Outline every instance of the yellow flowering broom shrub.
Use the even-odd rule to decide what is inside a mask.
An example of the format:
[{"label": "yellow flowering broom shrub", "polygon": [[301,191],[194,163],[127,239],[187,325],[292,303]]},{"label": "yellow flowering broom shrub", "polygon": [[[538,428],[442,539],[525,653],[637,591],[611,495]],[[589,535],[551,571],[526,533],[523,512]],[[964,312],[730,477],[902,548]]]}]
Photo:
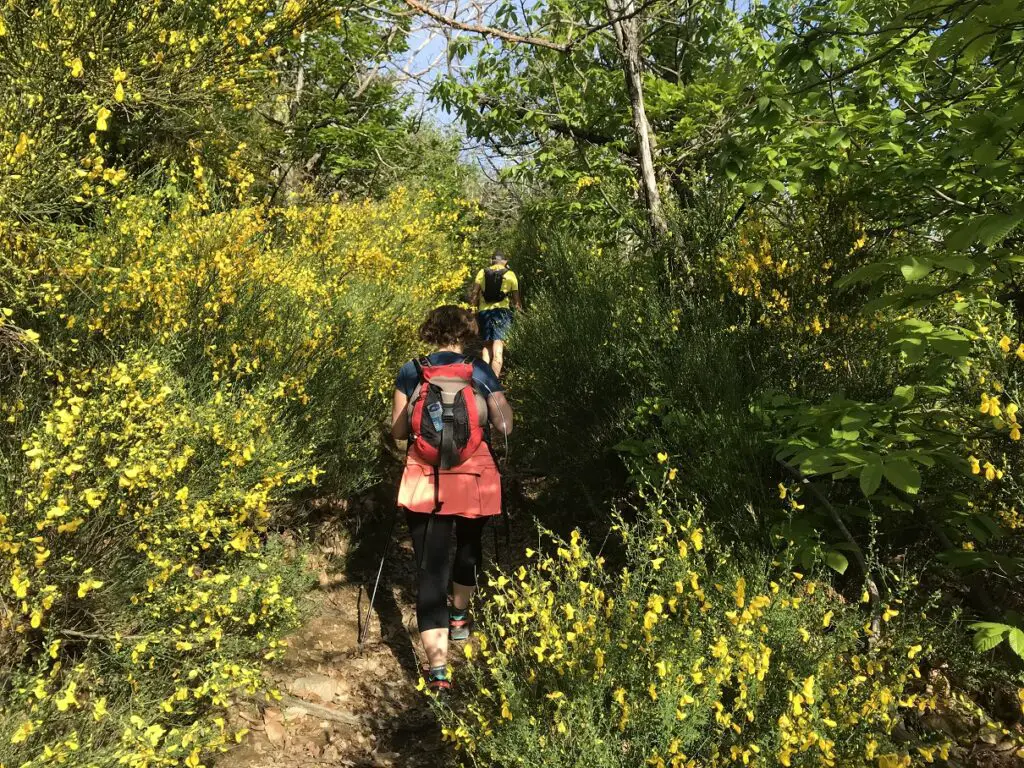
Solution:
[{"label": "yellow flowering broom shrub", "polygon": [[174,350],[173,364],[188,380],[204,387],[223,384],[247,390],[263,385],[287,410],[305,445],[310,443],[342,492],[351,492],[373,477],[372,463],[380,443],[375,430],[397,366],[414,353],[415,329],[427,311],[461,286],[467,274],[469,230],[463,223],[466,206],[437,201],[431,194],[397,190],[381,202],[330,202],[276,209],[252,207],[207,214],[199,198],[188,197],[168,214],[164,196],[129,197],[114,204],[99,228],[69,232],[55,242],[48,232],[12,231],[0,240],[11,247],[0,260],[23,279],[18,291],[20,312],[9,321],[12,327],[29,328],[46,351],[72,367],[130,345],[156,345]]},{"label": "yellow flowering broom shrub", "polygon": [[273,656],[278,635],[295,621],[295,568],[263,545],[272,512],[290,487],[310,481],[309,453],[296,449],[270,393],[216,388],[210,396],[192,399],[180,377],[164,362],[147,355],[132,355],[108,367],[75,371],[57,390],[52,404],[24,444],[20,482],[0,507],[0,595],[9,632],[5,653],[18,664],[0,705],[0,763],[25,766],[67,762],[79,749],[84,765],[103,765],[107,751],[130,765],[176,765],[200,750],[224,743],[223,726],[201,718],[210,705],[225,704],[231,691],[260,687],[259,661]]},{"label": "yellow flowering broom shrub", "polygon": [[[973,608],[988,623],[976,639],[979,650],[989,650],[995,626],[1005,633],[1019,626],[1023,541],[1019,535],[1024,449],[1019,411],[1024,399],[1024,338],[1021,333],[1019,300],[1005,283],[1015,280],[1013,261],[991,273],[958,255],[948,255],[927,238],[912,232],[885,232],[859,212],[857,202],[828,194],[821,201],[776,202],[748,215],[734,241],[724,246],[720,264],[730,288],[725,301],[735,304],[750,321],[736,331],[746,337],[756,389],[750,396],[762,421],[753,425],[781,459],[808,478],[828,479],[819,485],[856,540],[877,542],[880,561],[916,549],[937,584],[973,579],[964,574],[987,570],[999,578],[983,579],[989,596]],[[822,558],[842,574],[848,561],[834,546],[849,547],[850,541],[821,503],[802,504],[792,497],[780,507],[775,533],[793,545],[805,566]],[[666,441],[666,450],[676,455],[690,438],[686,432]],[[1024,648],[1018,633],[1009,647]]]},{"label": "yellow flowering broom shrub", "polygon": [[150,169],[167,161],[202,179],[203,166],[191,167],[196,155],[215,165],[230,190],[243,192],[257,180],[267,183],[270,164],[256,144],[275,140],[254,119],[254,108],[266,106],[279,93],[282,62],[302,31],[333,16],[338,4],[317,0],[226,0],[198,2],[187,0],[65,0],[44,4],[11,0],[0,7],[0,132],[0,216],[42,220],[91,207],[134,180],[132,169]]},{"label": "yellow flowering broom shrub", "polygon": [[328,480],[336,493],[350,494],[374,480],[379,447],[378,427],[396,368],[413,353],[415,327],[428,309],[449,297],[465,280],[467,205],[399,189],[376,203],[305,197],[288,184],[288,208],[266,206],[289,141],[274,115],[288,114],[294,66],[305,36],[345,23],[342,5],[314,0],[137,1],[28,3],[12,0],[0,10],[0,141],[0,648],[0,766],[197,766],[234,737],[217,713],[234,693],[262,694],[260,663],[276,654],[280,638],[297,620],[296,598],[305,583],[300,560],[273,536],[295,497]]},{"label": "yellow flowering broom shrub", "polygon": [[904,637],[899,606],[879,606],[882,634],[873,638],[870,619],[811,577],[779,566],[738,558],[717,543],[696,514],[658,491],[648,491],[647,507],[632,525],[619,519],[616,529],[624,553],[621,567],[613,568],[575,532],[568,542],[552,539],[551,553],[526,552],[530,559],[517,572],[492,579],[493,594],[484,610],[479,646],[467,647],[468,665],[458,678],[467,704],[443,711],[446,735],[458,745],[467,764],[483,766],[728,766],[907,766],[931,763],[946,753],[947,745],[922,733],[897,740],[892,731],[936,706],[918,668],[926,641]]},{"label": "yellow flowering broom shrub", "polygon": [[373,479],[380,441],[376,433],[396,367],[414,351],[414,329],[427,310],[464,283],[466,250],[463,209],[399,189],[381,203],[330,202],[283,209],[247,208],[210,214],[196,197],[172,203],[162,195],[119,199],[98,227],[87,229],[8,227],[3,233],[8,280],[1,284],[6,382],[1,398],[4,480],[0,485],[0,589],[5,684],[0,689],[0,765],[198,765],[204,754],[234,740],[216,713],[237,692],[262,692],[261,662],[276,655],[279,638],[298,620],[296,597],[305,582],[298,557],[289,559],[272,534],[275,510],[285,511],[288,497],[322,483],[325,470],[340,492],[352,492]]}]

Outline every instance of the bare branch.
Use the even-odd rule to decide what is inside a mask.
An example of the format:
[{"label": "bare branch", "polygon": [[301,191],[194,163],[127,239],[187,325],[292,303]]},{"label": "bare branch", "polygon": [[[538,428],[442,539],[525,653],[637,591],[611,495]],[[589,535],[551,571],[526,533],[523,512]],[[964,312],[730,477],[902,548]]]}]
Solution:
[{"label": "bare branch", "polygon": [[443,14],[416,0],[405,0],[406,4],[411,8],[452,28],[486,36],[495,37],[510,43],[530,45],[536,47],[540,47],[561,52],[566,52],[570,51],[570,45],[557,43],[547,39],[520,35],[494,27],[483,25],[468,24],[457,19]]},{"label": "bare branch", "polygon": [[[529,35],[521,35],[485,24],[471,24],[440,12],[417,0],[404,0],[409,7],[451,28],[484,36],[496,37],[507,42],[545,48],[565,53],[570,51],[595,33],[613,27],[618,23],[632,19],[663,0],[647,0],[608,20],[583,28],[580,36],[565,43],[558,43],[546,38]],[[482,18],[482,10],[477,15]]]}]

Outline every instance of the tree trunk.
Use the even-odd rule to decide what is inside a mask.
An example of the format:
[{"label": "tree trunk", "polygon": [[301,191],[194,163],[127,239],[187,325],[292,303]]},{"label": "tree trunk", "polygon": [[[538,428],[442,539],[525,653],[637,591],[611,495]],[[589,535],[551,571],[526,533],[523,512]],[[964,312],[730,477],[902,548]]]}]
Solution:
[{"label": "tree trunk", "polygon": [[[297,152],[298,148],[295,144],[295,122],[301,107],[301,102],[305,85],[305,69],[302,63],[305,55],[306,33],[303,29],[300,38],[300,45],[301,55],[297,67],[293,95],[288,112],[288,135],[293,145],[292,152]],[[298,191],[303,180],[303,166],[293,160],[286,173],[283,186],[286,198]]]},{"label": "tree trunk", "polygon": [[301,54],[297,62],[292,96],[289,101],[279,104],[275,117],[284,130],[285,142],[281,152],[281,158],[277,171],[278,180],[271,197],[271,205],[275,202],[279,193],[283,193],[284,200],[287,202],[293,193],[298,191],[303,179],[303,168],[294,155],[298,151],[295,142],[295,123],[301,104],[305,83],[305,69],[302,62],[305,52],[306,34],[304,30],[299,38]]},{"label": "tree trunk", "polygon": [[622,59],[627,92],[630,102],[633,127],[635,133],[640,171],[640,183],[650,227],[654,235],[659,239],[665,238],[669,231],[662,205],[653,158],[653,136],[646,114],[644,102],[638,25],[634,0],[621,0],[605,0],[606,6]]}]

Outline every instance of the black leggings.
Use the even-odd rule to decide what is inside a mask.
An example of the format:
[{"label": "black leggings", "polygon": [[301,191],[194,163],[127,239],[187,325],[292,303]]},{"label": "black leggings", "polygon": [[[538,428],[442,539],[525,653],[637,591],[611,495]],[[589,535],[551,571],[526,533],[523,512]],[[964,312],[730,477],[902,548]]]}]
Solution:
[{"label": "black leggings", "polygon": [[477,586],[477,573],[482,563],[482,534],[487,518],[469,518],[452,515],[437,515],[431,520],[431,515],[406,511],[418,571],[417,614],[419,632],[448,627],[447,589],[449,577],[449,550],[453,527],[456,535],[456,553],[451,575],[452,581],[463,586]]}]

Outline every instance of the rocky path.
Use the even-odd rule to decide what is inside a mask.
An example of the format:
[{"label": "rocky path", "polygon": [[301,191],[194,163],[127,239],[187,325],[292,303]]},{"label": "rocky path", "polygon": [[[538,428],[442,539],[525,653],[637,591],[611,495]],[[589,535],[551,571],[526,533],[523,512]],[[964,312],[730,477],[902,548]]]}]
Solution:
[{"label": "rocky path", "polygon": [[[453,765],[452,754],[441,738],[440,728],[426,696],[416,690],[422,656],[416,627],[414,601],[415,562],[405,525],[400,519],[392,531],[392,543],[363,648],[358,645],[359,617],[364,616],[385,540],[392,523],[394,482],[386,482],[355,504],[327,502],[317,513],[322,521],[309,566],[319,576],[306,623],[289,639],[289,648],[283,660],[266,671],[269,687],[280,692],[281,699],[271,704],[253,701],[238,701],[229,712],[233,727],[250,731],[240,745],[216,760],[215,768],[325,768],[329,766],[436,768]],[[530,509],[535,505],[541,480],[521,482],[506,477],[504,509],[509,520],[490,525],[484,536],[485,569],[497,561],[509,568],[513,553],[521,553],[536,534]],[[455,645],[448,662],[456,668],[462,656]]]},{"label": "rocky path", "polygon": [[363,649],[358,648],[358,611],[365,615],[368,591],[373,577],[388,522],[368,521],[363,524],[366,546],[353,546],[343,534],[336,535],[334,545],[326,547],[319,563],[319,588],[314,592],[310,620],[289,640],[290,647],[282,662],[267,671],[271,687],[282,693],[281,700],[270,706],[252,701],[238,702],[231,711],[232,726],[250,729],[242,744],[216,761],[217,768],[303,768],[314,766],[392,766],[431,768],[447,764],[447,751],[441,740],[439,727],[426,698],[414,688],[418,679],[418,641],[412,596],[413,569],[411,547],[402,525],[398,526]]}]

